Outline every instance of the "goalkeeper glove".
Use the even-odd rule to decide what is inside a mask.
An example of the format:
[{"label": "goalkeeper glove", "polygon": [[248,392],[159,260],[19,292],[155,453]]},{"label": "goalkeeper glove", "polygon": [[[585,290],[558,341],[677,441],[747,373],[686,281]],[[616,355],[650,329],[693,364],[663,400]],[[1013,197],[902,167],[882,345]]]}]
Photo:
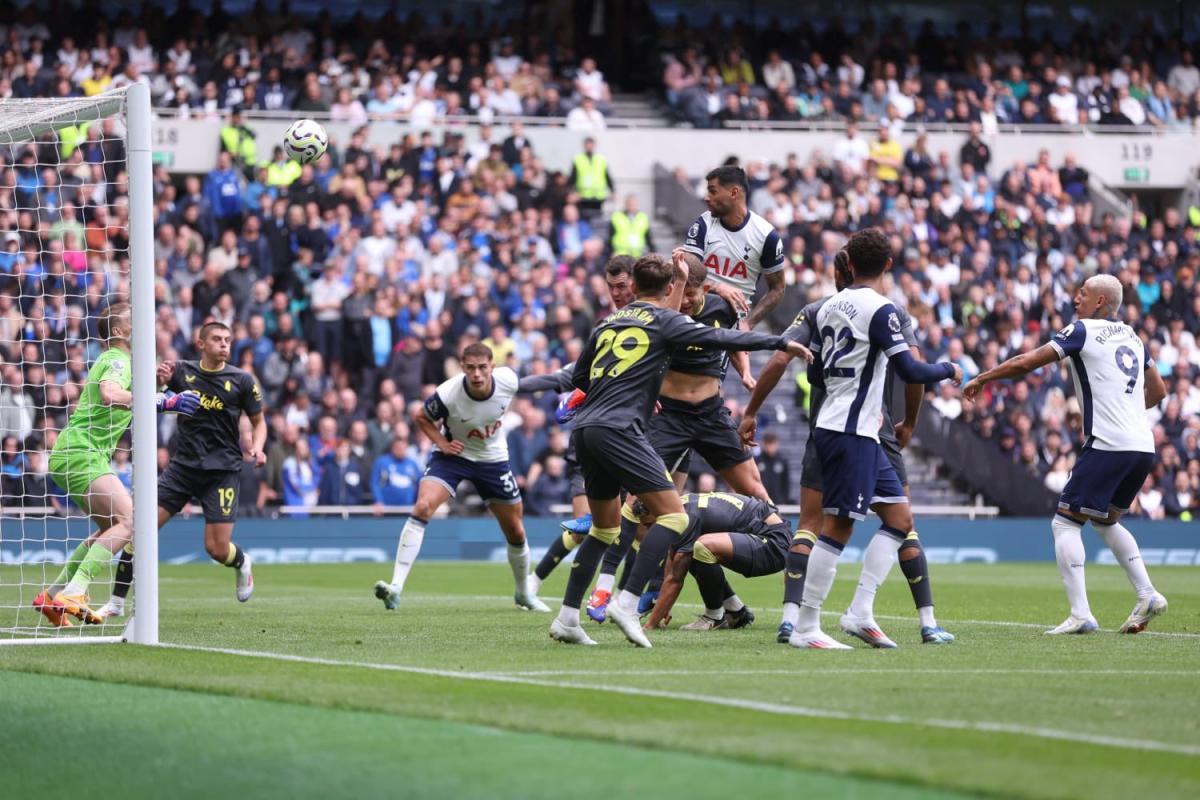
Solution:
[{"label": "goalkeeper glove", "polygon": [[565,423],[573,419],[586,398],[586,394],[580,390],[576,389],[571,394],[562,396],[559,401],[555,411],[555,421],[560,424]]},{"label": "goalkeeper glove", "polygon": [[196,412],[200,405],[200,395],[192,390],[181,393],[166,391],[157,395],[157,401],[156,405],[158,413],[175,413],[190,416]]}]

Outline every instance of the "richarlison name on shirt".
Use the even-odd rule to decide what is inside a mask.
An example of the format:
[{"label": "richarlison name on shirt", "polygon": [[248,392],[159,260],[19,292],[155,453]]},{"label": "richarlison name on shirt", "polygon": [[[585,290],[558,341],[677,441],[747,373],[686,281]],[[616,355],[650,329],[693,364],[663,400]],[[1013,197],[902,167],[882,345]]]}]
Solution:
[{"label": "richarlison name on shirt", "polygon": [[1108,326],[1097,332],[1095,339],[1098,344],[1103,345],[1108,339],[1118,335],[1123,338],[1127,338],[1130,331],[1123,323],[1116,323]]}]

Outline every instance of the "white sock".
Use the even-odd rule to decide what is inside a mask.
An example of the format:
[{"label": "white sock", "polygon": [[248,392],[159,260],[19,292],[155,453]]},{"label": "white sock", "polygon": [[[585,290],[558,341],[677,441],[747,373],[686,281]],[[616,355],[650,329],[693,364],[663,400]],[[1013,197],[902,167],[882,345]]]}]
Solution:
[{"label": "white sock", "polygon": [[419,553],[424,536],[426,523],[411,516],[406,522],[399,539],[394,565],[392,583],[396,588],[398,593],[402,591],[408,575]]},{"label": "white sock", "polygon": [[507,556],[513,575],[517,592],[524,595],[528,590],[529,567],[530,561],[530,551],[527,542],[523,542],[519,545],[507,544]]},{"label": "white sock", "polygon": [[611,593],[615,584],[615,575],[601,573],[598,578],[595,587],[595,591],[606,591]]},{"label": "white sock", "polygon": [[1057,563],[1069,601],[1072,615],[1077,618],[1086,619],[1092,617],[1086,591],[1085,572],[1086,554],[1081,535],[1082,528],[1078,523],[1068,520],[1060,515],[1055,515],[1052,525]]},{"label": "white sock", "polygon": [[742,610],[744,608],[744,604],[736,594],[724,600],[723,605],[724,610],[735,612]]},{"label": "white sock", "polygon": [[722,606],[714,609],[705,608],[705,616],[717,621],[724,619],[726,609]]},{"label": "white sock", "polygon": [[842,551],[819,539],[810,556],[799,617],[795,627],[798,632],[812,632],[820,629],[820,610],[833,584],[836,574],[836,567]]},{"label": "white sock", "polygon": [[878,588],[884,581],[897,559],[897,554],[902,542],[892,535],[881,530],[872,537],[864,553],[863,564],[856,590],[849,608],[850,614],[862,618],[873,618],[873,604]]},{"label": "white sock", "polygon": [[782,621],[786,623],[791,623],[794,629],[798,622],[800,614],[800,606],[794,603],[786,602],[783,606],[783,614]]},{"label": "white sock", "polygon": [[542,584],[542,579],[535,574],[537,573],[532,573],[528,575],[527,584],[531,592],[536,593],[540,592],[540,588]]},{"label": "white sock", "polygon": [[1119,521],[1111,525],[1094,524],[1094,528],[1100,535],[1125,571],[1139,599],[1147,597],[1155,593],[1155,589],[1149,577],[1137,543],[1131,533]]},{"label": "white sock", "polygon": [[580,623],[580,613],[578,608],[569,607],[564,604],[560,608],[558,619],[561,623],[569,627],[578,627]]},{"label": "white sock", "polygon": [[640,597],[626,590],[621,590],[617,598],[617,605],[624,611],[632,614],[636,614],[637,609]]},{"label": "white sock", "polygon": [[938,627],[932,606],[926,606],[917,609],[919,616],[921,627]]}]

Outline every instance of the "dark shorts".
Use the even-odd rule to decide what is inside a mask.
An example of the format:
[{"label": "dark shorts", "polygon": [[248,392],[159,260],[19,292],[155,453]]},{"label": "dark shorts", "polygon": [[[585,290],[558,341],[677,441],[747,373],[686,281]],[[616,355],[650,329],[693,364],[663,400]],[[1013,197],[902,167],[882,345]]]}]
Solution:
[{"label": "dark shorts", "polygon": [[[810,437],[806,446],[802,462],[801,487],[817,491],[823,493],[823,483],[820,462],[812,436],[814,429],[810,427]],[[901,449],[894,438],[881,436],[880,443],[902,487],[908,484],[906,468]]]},{"label": "dark shorts", "polygon": [[1154,465],[1155,456],[1151,453],[1120,451],[1106,451],[1085,447],[1079,456],[1060,497],[1059,508],[1095,518],[1105,519],[1114,508],[1122,512],[1127,511]]},{"label": "dark shorts", "polygon": [[585,483],[587,497],[597,500],[609,500],[619,496],[622,489],[634,494],[658,491],[674,491],[675,487],[664,463],[639,427],[614,428],[588,426],[573,430],[572,441]]},{"label": "dark shorts", "polygon": [[647,437],[665,464],[680,471],[675,465],[680,463],[690,450],[701,456],[712,468],[718,472],[749,460],[753,456],[742,445],[731,415],[719,394],[698,403],[692,404],[664,397],[660,398],[661,412],[651,418],[647,428]]},{"label": "dark shorts", "polygon": [[869,507],[876,504],[908,503],[898,477],[883,448],[878,442],[863,436],[831,431],[819,428],[814,431],[809,447],[815,447],[822,475],[828,484],[823,492],[823,512],[827,515],[863,520]]},{"label": "dark shorts", "polygon": [[475,462],[464,458],[435,451],[430,458],[421,480],[433,480],[445,486],[452,496],[456,496],[458,485],[465,480],[470,481],[485,502],[512,505],[520,503],[522,498],[508,460],[496,462]]},{"label": "dark shorts", "polygon": [[205,521],[212,523],[236,522],[241,480],[241,470],[207,470],[185,466],[171,460],[160,477],[158,483],[158,506],[173,515],[179,513],[192,498],[198,499],[202,507]]},{"label": "dark shorts", "polygon": [[586,495],[582,470],[579,466],[573,443],[574,441],[570,442],[564,458],[570,488],[569,495],[573,500],[573,498]]},{"label": "dark shorts", "polygon": [[731,533],[734,554],[731,562],[724,566],[748,578],[758,577],[775,574],[783,570],[792,539],[792,530],[785,521],[774,525],[763,525],[756,532],[738,533]]}]

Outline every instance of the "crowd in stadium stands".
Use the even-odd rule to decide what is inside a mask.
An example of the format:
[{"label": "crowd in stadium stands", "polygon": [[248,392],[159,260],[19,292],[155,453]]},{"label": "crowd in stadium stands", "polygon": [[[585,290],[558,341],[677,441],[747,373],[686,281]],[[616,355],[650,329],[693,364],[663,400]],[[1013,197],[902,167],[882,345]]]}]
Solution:
[{"label": "crowd in stadium stands", "polygon": [[914,35],[901,19],[878,27],[871,19],[848,31],[835,18],[818,32],[806,23],[794,31],[769,23],[758,36],[719,27],[691,28],[684,20],[658,37],[667,52],[662,79],[666,97],[679,119],[700,127],[744,127],[759,122],[846,121],[889,125],[978,122],[989,135],[1001,124],[1120,125],[1191,128],[1200,120],[1200,75],[1194,52],[1172,37],[1159,36],[1149,25],[1130,25],[1123,21],[1100,30],[1083,23],[1057,32],[1057,37],[1007,36],[997,23],[987,30],[964,23],[940,30],[927,21]]},{"label": "crowd in stadium stands", "polygon": [[168,18],[152,3],[137,18],[126,11],[113,21],[89,19],[89,29],[77,35],[54,33],[30,6],[9,25],[0,23],[0,98],[91,96],[138,81],[148,84],[156,107],[177,110],[178,115],[221,118],[232,108],[317,114],[327,111],[334,120],[358,123],[383,119],[406,119],[417,125],[466,118],[488,121],[497,116],[565,117],[567,127],[582,131],[601,130],[611,106],[611,90],[595,59],[558,46],[553,61],[547,46],[519,54],[511,37],[487,38],[482,29],[446,17],[439,26],[410,31],[392,19],[336,25],[326,16],[314,20],[264,12],[232,19],[222,14],[193,13],[184,5]]},{"label": "crowd in stadium stands", "polygon": [[[603,155],[589,138],[566,170],[548,170],[519,125],[500,133],[485,125],[476,136],[406,132],[388,149],[371,149],[362,128],[313,166],[298,167],[276,152],[268,162],[232,112],[221,132],[219,166],[206,176],[154,174],[158,354],[170,358],[192,357],[191,333],[210,316],[235,330],[234,363],[253,372],[265,389],[271,435],[267,465],[245,470],[242,500],[248,514],[279,504],[410,504],[430,446],[408,420],[434,386],[456,373],[456,352],[478,340],[522,374],[551,370],[574,359],[595,321],[610,310],[603,269],[610,253],[636,255],[656,247],[634,197],[620,199]],[[992,164],[986,119],[980,118],[957,153],[930,153],[923,137],[898,136],[894,125],[850,126],[834,148],[773,164],[747,160],[751,206],[781,230],[789,262],[787,295],[767,323],[781,330],[806,301],[832,291],[832,259],[848,232],[876,224],[890,233],[896,250],[893,297],[914,313],[927,359],[955,359],[969,376],[1041,341],[1072,318],[1071,289],[1096,270],[1116,273],[1127,287],[1125,314],[1144,334],[1171,393],[1154,415],[1162,462],[1136,502],[1142,515],[1188,517],[1200,508],[1200,331],[1200,209],[1127,219],[1098,214],[1090,199],[1087,170],[1075,161]],[[62,504],[61,496],[45,476],[45,453],[65,419],[96,350],[96,311],[128,293],[127,206],[123,145],[106,123],[61,130],[58,140],[0,153],[0,489],[5,503]],[[374,94],[361,109],[368,120],[393,93],[362,83],[363,69],[409,81],[418,98],[423,74],[435,92],[471,107],[475,77],[505,93],[522,74],[540,75],[541,98],[563,103],[573,84],[547,78],[545,62],[526,63],[497,41],[494,54],[468,47],[462,74],[450,59],[435,66],[406,49],[398,56],[341,57],[319,37],[322,67],[301,60],[314,40],[296,25],[256,37],[231,34],[228,48],[194,48],[186,41],[148,44],[132,24],[96,29],[94,41],[39,44],[43,23],[29,19],[8,28],[0,68],[13,91],[90,92],[117,66],[129,77],[151,67],[200,81],[198,114],[329,101],[331,69],[353,86],[346,114],[362,121],[354,92]],[[1049,369],[1020,383],[989,385],[983,412],[944,387],[930,403],[948,417],[960,417],[1053,489],[1062,487],[1080,443],[1081,410],[1063,370]],[[564,432],[549,424],[555,397],[518,398],[505,421],[514,470],[534,513],[567,501]],[[1088,75],[1070,67],[1079,54],[1019,53],[1000,38],[989,62],[1009,75]],[[900,73],[905,91],[916,91],[912,78],[950,67],[955,57],[944,41],[922,35]],[[1197,74],[1183,56],[1130,46],[1176,85]],[[809,55],[803,67],[760,69],[807,93],[823,62]],[[852,58],[837,67],[862,87],[878,71],[889,93],[887,61],[872,59],[859,75]],[[733,77],[749,85],[761,67],[724,55]],[[777,440],[761,454],[764,472],[781,475]],[[872,53],[897,49],[895,33],[871,35]],[[59,80],[74,46],[88,49]],[[163,417],[161,439],[169,443],[174,421]],[[698,176],[679,171],[680,179],[698,192]],[[120,454],[114,468],[128,476],[128,457]],[[93,71],[76,87],[75,68]],[[1119,71],[1099,62],[1109,83]],[[250,75],[265,68],[249,96]],[[1124,70],[1130,88],[1141,72]],[[1019,91],[1037,94],[1028,78]]]}]

